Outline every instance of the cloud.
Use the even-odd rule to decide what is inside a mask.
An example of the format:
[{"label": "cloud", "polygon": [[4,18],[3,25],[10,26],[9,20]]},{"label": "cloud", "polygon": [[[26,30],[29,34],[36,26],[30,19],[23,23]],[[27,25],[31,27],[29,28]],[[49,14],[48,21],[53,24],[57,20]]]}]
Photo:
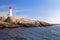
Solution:
[{"label": "cloud", "polygon": [[60,24],[60,15],[59,14],[55,14],[55,16],[54,14],[52,18],[51,16],[48,20],[51,24],[52,23]]},{"label": "cloud", "polygon": [[[43,21],[54,24],[60,24],[60,13],[53,13],[55,14],[51,14],[51,15],[46,17],[40,16],[39,16],[34,19],[38,20]],[[48,18],[47,19],[47,17],[48,17]]]},{"label": "cloud", "polygon": [[21,10],[13,10],[13,12],[23,12],[31,10],[32,9],[25,9]]},{"label": "cloud", "polygon": [[1,7],[0,5],[0,9],[3,8],[8,7],[8,5],[2,5]]},{"label": "cloud", "polygon": [[[28,18],[28,15],[24,14],[21,14],[19,15],[20,12],[24,12],[22,13],[30,11],[32,9],[24,9],[20,10],[16,9],[17,10],[13,10],[13,15],[18,17]],[[18,14],[18,12],[19,12],[19,13]],[[18,15],[16,15],[16,14],[17,14]]]},{"label": "cloud", "polygon": [[0,10],[0,16],[3,16],[8,15],[8,11],[4,9],[8,7],[8,5],[1,5],[0,8],[1,12]]},{"label": "cloud", "polygon": [[4,16],[8,15],[8,11],[3,11],[5,12],[0,12],[0,16]]},{"label": "cloud", "polygon": [[60,17],[53,17],[49,19],[49,22],[52,23],[60,24]]}]

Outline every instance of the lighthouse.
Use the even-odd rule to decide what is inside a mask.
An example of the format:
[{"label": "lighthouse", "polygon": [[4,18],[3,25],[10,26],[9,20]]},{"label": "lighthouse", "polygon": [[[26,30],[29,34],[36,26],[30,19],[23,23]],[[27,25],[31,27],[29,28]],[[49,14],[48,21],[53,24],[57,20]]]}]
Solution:
[{"label": "lighthouse", "polygon": [[9,7],[9,16],[12,16],[12,7]]}]

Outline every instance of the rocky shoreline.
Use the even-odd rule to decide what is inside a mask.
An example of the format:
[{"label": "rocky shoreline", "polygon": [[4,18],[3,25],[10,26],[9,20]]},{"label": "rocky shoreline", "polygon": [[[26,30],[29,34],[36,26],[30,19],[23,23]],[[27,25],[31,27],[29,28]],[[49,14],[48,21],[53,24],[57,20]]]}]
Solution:
[{"label": "rocky shoreline", "polygon": [[37,20],[33,20],[22,18],[18,18],[10,16],[11,17],[7,16],[1,16],[0,19],[0,28],[11,28],[24,27],[43,27],[41,26],[45,27],[52,26],[52,24],[45,22]]}]

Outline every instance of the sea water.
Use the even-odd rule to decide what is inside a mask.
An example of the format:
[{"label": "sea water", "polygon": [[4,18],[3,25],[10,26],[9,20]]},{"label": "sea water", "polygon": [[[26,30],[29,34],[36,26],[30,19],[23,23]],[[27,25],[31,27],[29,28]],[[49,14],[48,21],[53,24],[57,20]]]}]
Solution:
[{"label": "sea water", "polygon": [[55,25],[57,26],[47,27],[35,28],[20,28],[8,29],[8,28],[0,30],[0,40],[60,40],[60,25]]}]

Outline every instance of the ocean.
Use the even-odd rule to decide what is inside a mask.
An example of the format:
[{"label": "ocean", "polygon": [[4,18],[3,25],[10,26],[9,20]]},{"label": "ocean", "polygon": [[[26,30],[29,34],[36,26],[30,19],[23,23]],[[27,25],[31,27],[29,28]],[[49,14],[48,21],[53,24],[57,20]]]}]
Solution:
[{"label": "ocean", "polygon": [[2,29],[0,31],[0,40],[60,40],[60,25],[57,25],[49,27],[45,27],[33,28],[20,28],[8,29],[10,28]]}]

